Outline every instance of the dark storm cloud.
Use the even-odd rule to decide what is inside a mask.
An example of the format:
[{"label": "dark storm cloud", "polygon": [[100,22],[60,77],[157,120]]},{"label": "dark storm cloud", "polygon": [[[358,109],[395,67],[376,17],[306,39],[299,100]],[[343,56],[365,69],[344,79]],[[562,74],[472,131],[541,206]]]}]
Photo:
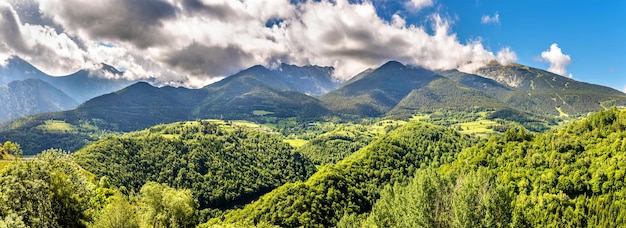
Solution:
[{"label": "dark storm cloud", "polygon": [[217,2],[209,4],[204,3],[199,0],[183,0],[183,7],[186,12],[193,14],[201,14],[212,18],[218,20],[228,22],[226,21],[241,20],[246,15],[241,14],[241,12],[235,9],[230,5],[225,2]]},{"label": "dark storm cloud", "polygon": [[166,61],[170,65],[180,69],[183,69],[192,74],[201,75],[209,72],[215,75],[228,75],[234,73],[242,68],[246,62],[250,61],[253,55],[243,52],[239,47],[231,46],[224,47],[212,46],[206,46],[198,43],[194,43],[183,49],[170,54]]},{"label": "dark storm cloud", "polygon": [[63,31],[62,26],[54,22],[50,17],[46,17],[39,8],[39,3],[34,0],[15,0],[11,3],[13,8],[19,16],[21,22],[34,25],[38,25],[47,26],[55,29],[55,32],[60,33]]},{"label": "dark storm cloud", "polygon": [[57,2],[57,4],[53,1],[48,2],[41,8],[48,9],[47,13],[54,14],[49,16],[62,15],[62,17],[57,17],[66,28],[78,31],[85,31],[92,37],[112,39],[131,42],[140,48],[146,48],[166,41],[169,36],[158,29],[162,27],[164,20],[176,18],[177,10],[175,6],[167,2],[159,0],[135,0],[113,1],[91,1],[65,0]]},{"label": "dark storm cloud", "polygon": [[11,7],[5,6],[0,5],[0,31],[3,31],[0,34],[0,43],[3,43],[8,46],[17,51],[21,52],[25,52],[28,50],[27,46],[22,37],[20,29],[20,24],[19,20],[17,16],[14,12]]}]

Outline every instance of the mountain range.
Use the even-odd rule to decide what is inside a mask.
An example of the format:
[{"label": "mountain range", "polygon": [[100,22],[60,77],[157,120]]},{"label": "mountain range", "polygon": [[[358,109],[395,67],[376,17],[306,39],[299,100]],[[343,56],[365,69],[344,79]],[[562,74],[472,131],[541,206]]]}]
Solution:
[{"label": "mountain range", "polygon": [[[480,69],[474,75],[455,70],[443,71],[433,71],[417,67],[407,66],[395,61],[391,61],[375,69],[369,69],[341,84],[332,78],[333,68],[310,66],[302,67],[284,64],[276,68],[254,66],[217,82],[198,89],[179,88],[166,86],[158,88],[144,82],[136,83],[118,91],[93,98],[68,111],[40,114],[10,121],[0,125],[0,141],[16,141],[25,148],[25,153],[32,153],[51,147],[75,150],[107,132],[125,132],[143,129],[160,123],[209,118],[263,122],[292,117],[302,121],[319,120],[330,117],[353,119],[376,117],[406,118],[419,113],[430,113],[439,111],[468,112],[487,111],[497,115],[493,117],[515,120],[543,120],[560,116],[578,116],[610,107],[626,105],[626,94],[607,87],[580,82],[541,70],[516,64],[502,65],[493,62]],[[66,124],[65,131],[50,130],[50,122]],[[65,138],[74,146],[64,147],[59,145],[58,138]],[[53,133],[56,140],[41,140],[47,138]],[[27,134],[38,137],[23,137]],[[39,138],[37,144],[32,140]],[[30,149],[33,144],[36,148]]]}]

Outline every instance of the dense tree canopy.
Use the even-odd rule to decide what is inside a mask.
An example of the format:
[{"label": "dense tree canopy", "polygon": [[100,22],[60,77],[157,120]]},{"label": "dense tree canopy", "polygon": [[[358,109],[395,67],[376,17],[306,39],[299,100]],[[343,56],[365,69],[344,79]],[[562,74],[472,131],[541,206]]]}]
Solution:
[{"label": "dense tree canopy", "polygon": [[146,130],[117,137],[110,137],[90,145],[74,154],[81,166],[99,176],[107,176],[114,186],[124,187],[136,192],[149,181],[166,184],[176,188],[190,189],[198,201],[201,209],[226,209],[239,205],[243,205],[278,186],[290,181],[304,180],[314,172],[315,168],[310,161],[299,154],[292,152],[292,148],[277,135],[237,126],[231,126],[227,123],[220,122],[198,121],[156,126]]}]

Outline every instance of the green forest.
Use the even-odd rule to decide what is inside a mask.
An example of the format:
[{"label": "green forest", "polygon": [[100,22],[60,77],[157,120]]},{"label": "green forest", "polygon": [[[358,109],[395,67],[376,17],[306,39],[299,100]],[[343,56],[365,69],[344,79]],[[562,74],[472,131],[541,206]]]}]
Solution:
[{"label": "green forest", "polygon": [[[461,133],[462,127],[453,123],[438,125],[432,118],[414,118],[410,121],[378,120],[310,126],[299,135],[291,126],[276,130],[228,121],[200,120],[158,125],[139,131],[105,137],[74,152],[48,149],[33,157],[23,157],[20,145],[4,141],[0,148],[0,227],[328,227],[618,227],[626,225],[626,111],[612,108],[539,133],[518,124],[482,137]],[[492,115],[494,122],[505,121]]]}]

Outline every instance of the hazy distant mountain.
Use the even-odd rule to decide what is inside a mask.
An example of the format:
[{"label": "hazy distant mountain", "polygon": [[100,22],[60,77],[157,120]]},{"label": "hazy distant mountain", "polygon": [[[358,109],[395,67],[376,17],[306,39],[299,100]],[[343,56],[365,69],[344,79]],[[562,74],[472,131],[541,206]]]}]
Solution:
[{"label": "hazy distant mountain", "polygon": [[281,64],[280,68],[273,71],[279,72],[291,88],[295,90],[306,94],[315,96],[322,95],[336,89],[340,82],[332,77],[334,69],[331,67],[309,66],[304,66],[300,67],[295,65]]},{"label": "hazy distant mountain", "polygon": [[21,81],[14,81],[4,85],[0,85],[0,123],[11,119],[43,112],[52,112],[70,109],[75,107],[78,103],[66,94],[45,82],[38,79],[28,79]]},{"label": "hazy distant mountain", "polygon": [[237,80],[243,77],[252,77],[262,83],[271,88],[279,90],[291,90],[313,96],[317,96],[322,95],[336,89],[340,82],[332,78],[332,76],[334,69],[331,67],[307,66],[298,66],[285,64],[281,64],[277,69],[269,69],[259,65],[246,69],[215,84],[219,85],[227,83],[231,80]]},{"label": "hazy distant mountain", "polygon": [[90,72],[85,70],[81,70],[75,73],[65,76],[56,77],[48,75],[24,60],[18,57],[14,57],[9,60],[7,65],[0,68],[0,84],[7,84],[13,81],[29,79],[38,79],[48,83],[64,92],[78,102],[81,103],[97,96],[113,92],[128,86],[135,82],[124,79],[109,79],[101,76],[106,72],[116,75],[123,74],[112,67],[103,63],[103,68],[97,72]]}]

